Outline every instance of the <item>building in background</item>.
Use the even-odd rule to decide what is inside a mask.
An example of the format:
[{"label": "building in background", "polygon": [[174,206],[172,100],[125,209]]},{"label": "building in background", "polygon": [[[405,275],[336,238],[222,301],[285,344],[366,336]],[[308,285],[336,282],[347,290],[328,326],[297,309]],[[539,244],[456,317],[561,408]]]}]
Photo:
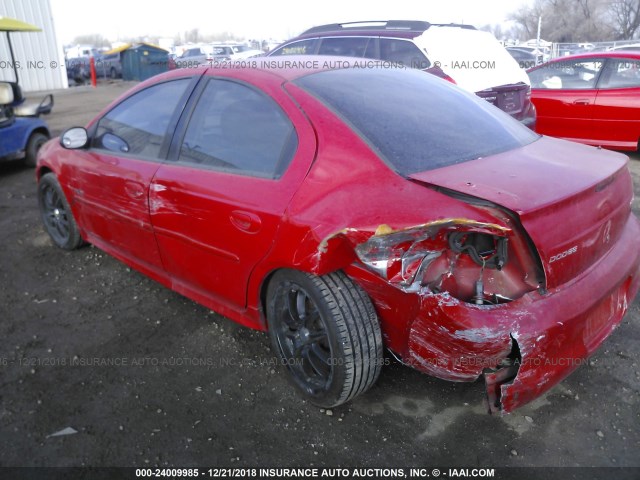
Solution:
[{"label": "building in background", "polygon": [[[10,33],[16,62],[18,66],[19,83],[24,92],[46,91],[68,87],[68,83],[62,46],[57,37],[54,22],[50,0],[0,0],[0,15],[17,19],[38,26],[41,32],[16,32]],[[15,81],[15,77],[7,40],[3,32],[0,36],[0,80]]]}]

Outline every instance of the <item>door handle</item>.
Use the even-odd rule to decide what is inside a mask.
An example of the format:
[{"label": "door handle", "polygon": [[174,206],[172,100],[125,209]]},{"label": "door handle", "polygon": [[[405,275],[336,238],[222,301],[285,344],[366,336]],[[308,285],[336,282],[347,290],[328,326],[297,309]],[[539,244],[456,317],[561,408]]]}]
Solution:
[{"label": "door handle", "polygon": [[260,230],[261,226],[261,222],[260,217],[253,213],[239,210],[234,210],[230,215],[230,220],[233,225],[240,230],[248,233],[255,234]]},{"label": "door handle", "polygon": [[586,99],[576,99],[578,100],[574,100],[573,103],[575,105],[588,105],[591,103],[590,100]]}]

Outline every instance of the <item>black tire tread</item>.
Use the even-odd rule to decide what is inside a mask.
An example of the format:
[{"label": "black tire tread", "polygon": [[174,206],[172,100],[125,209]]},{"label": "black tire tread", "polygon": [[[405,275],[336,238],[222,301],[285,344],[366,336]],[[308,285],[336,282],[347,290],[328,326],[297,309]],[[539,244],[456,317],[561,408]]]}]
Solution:
[{"label": "black tire tread", "polygon": [[34,168],[37,162],[37,156],[38,150],[35,150],[35,145],[37,140],[41,139],[46,142],[49,138],[44,133],[40,132],[35,132],[31,134],[27,143],[26,154],[24,160],[26,166]]},{"label": "black tire tread", "polygon": [[65,250],[73,250],[79,248],[84,243],[79,231],[77,224],[65,195],[54,173],[50,172],[44,175],[40,178],[38,188],[44,183],[42,182],[48,183],[58,190],[58,192],[63,202],[68,215],[70,227],[70,239],[63,245],[59,245],[54,239],[54,243],[59,247]]},{"label": "black tire tread", "polygon": [[364,291],[347,276],[344,272],[338,271],[323,276],[307,275],[320,292],[337,322],[338,328],[345,354],[353,353],[353,361],[351,365],[346,365],[347,375],[342,392],[333,406],[343,404],[369,389],[376,381],[380,374],[382,366],[383,350],[382,336],[376,312],[370,299]]}]

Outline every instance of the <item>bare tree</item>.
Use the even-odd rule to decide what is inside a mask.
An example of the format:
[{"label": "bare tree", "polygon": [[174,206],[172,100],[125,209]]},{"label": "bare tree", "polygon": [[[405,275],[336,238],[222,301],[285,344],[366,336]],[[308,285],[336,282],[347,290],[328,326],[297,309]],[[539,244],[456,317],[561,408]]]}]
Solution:
[{"label": "bare tree", "polygon": [[520,28],[520,39],[524,40],[536,37],[538,26],[538,21],[540,17],[545,17],[549,10],[549,0],[535,0],[534,4],[530,7],[524,6],[511,14],[509,18],[515,22]]},{"label": "bare tree", "polygon": [[198,43],[200,40],[199,28],[195,28],[191,30],[184,33],[184,42],[187,43]]},{"label": "bare tree", "polygon": [[616,40],[628,40],[634,38],[640,30],[640,0],[615,0],[611,2],[610,13],[615,33]]},{"label": "bare tree", "polygon": [[504,34],[502,26],[499,24],[487,24],[480,28],[480,30],[486,31],[493,34],[498,40],[505,40],[505,34]]},{"label": "bare tree", "polygon": [[615,4],[620,17],[627,20],[625,33],[627,36],[632,28],[635,33],[639,28],[637,22],[640,21],[640,0],[536,0],[531,7],[522,7],[511,15],[511,19],[515,21],[521,28],[524,35],[528,38],[533,38],[537,32],[538,19],[542,16],[542,37],[546,40],[557,42],[575,42],[613,39],[619,29],[618,35],[622,35],[623,28],[617,28],[615,24],[622,22],[619,18],[616,22],[612,14]]}]

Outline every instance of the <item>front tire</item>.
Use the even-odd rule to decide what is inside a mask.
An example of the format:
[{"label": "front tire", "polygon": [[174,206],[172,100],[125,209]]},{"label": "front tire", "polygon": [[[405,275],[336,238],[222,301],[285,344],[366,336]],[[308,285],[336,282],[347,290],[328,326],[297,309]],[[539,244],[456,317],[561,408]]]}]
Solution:
[{"label": "front tire", "polygon": [[82,243],[82,239],[76,222],[60,185],[53,173],[47,173],[41,177],[38,186],[38,202],[43,222],[46,230],[55,244],[59,247],[66,250],[72,250],[78,248]]},{"label": "front tire", "polygon": [[322,276],[317,276],[294,270],[280,270],[270,281],[267,293],[267,320],[272,347],[288,371],[290,380],[311,403],[326,408],[338,406],[369,389],[379,376],[383,361],[383,347],[381,331],[377,316],[371,301],[363,290],[341,271]]},{"label": "front tire", "polygon": [[24,162],[26,166],[31,167],[35,167],[37,162],[37,154],[40,149],[49,139],[45,134],[38,132],[34,132],[29,138],[27,145],[25,158]]}]

